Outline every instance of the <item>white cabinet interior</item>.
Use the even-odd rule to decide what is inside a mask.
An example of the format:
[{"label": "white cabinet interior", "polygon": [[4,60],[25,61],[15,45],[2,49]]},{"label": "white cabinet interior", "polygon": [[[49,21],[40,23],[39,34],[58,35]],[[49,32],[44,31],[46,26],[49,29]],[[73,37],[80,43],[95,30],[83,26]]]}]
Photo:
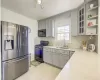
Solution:
[{"label": "white cabinet interior", "polygon": [[[97,35],[98,33],[97,29],[98,31],[98,0],[85,0],[86,14],[86,26],[87,30],[86,28],[86,34],[89,35]],[[92,5],[94,6],[91,6]]]}]

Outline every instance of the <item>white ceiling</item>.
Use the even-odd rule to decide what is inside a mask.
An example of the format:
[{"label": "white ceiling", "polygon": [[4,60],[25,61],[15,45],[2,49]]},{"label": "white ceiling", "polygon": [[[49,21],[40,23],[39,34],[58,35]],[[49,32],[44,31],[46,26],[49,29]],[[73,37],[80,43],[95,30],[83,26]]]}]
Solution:
[{"label": "white ceiling", "polygon": [[44,9],[41,9],[38,5],[35,9],[35,4],[34,0],[1,0],[1,3],[2,7],[3,7],[18,13],[31,18],[34,19],[38,20],[41,19],[49,17],[63,12],[73,9],[77,7],[85,1],[83,0],[43,0],[43,3]]}]

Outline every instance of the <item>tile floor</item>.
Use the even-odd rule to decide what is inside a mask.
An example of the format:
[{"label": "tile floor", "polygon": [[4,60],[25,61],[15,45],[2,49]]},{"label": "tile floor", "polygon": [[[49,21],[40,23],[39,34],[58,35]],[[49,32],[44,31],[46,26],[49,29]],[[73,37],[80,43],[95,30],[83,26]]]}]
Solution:
[{"label": "tile floor", "polygon": [[43,63],[38,66],[37,67],[31,66],[28,72],[23,75],[17,79],[15,80],[55,80],[55,79],[61,70],[59,69],[44,63]]}]

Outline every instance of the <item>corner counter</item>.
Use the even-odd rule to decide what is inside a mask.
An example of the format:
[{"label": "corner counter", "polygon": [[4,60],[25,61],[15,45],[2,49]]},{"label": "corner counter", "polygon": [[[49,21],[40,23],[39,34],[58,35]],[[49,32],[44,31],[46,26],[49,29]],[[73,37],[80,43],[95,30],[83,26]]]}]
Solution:
[{"label": "corner counter", "polygon": [[94,52],[82,51],[84,50],[78,49],[73,49],[75,52],[71,58],[66,64],[55,80],[100,80],[100,55]]}]

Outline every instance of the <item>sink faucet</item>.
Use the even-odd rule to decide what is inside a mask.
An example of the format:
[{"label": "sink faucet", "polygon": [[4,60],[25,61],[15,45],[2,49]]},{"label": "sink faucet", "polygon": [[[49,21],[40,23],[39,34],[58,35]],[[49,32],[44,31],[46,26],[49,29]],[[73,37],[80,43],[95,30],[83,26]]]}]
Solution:
[{"label": "sink faucet", "polygon": [[68,49],[68,45],[66,45],[66,40],[64,38],[64,43],[63,47],[67,47]]}]

